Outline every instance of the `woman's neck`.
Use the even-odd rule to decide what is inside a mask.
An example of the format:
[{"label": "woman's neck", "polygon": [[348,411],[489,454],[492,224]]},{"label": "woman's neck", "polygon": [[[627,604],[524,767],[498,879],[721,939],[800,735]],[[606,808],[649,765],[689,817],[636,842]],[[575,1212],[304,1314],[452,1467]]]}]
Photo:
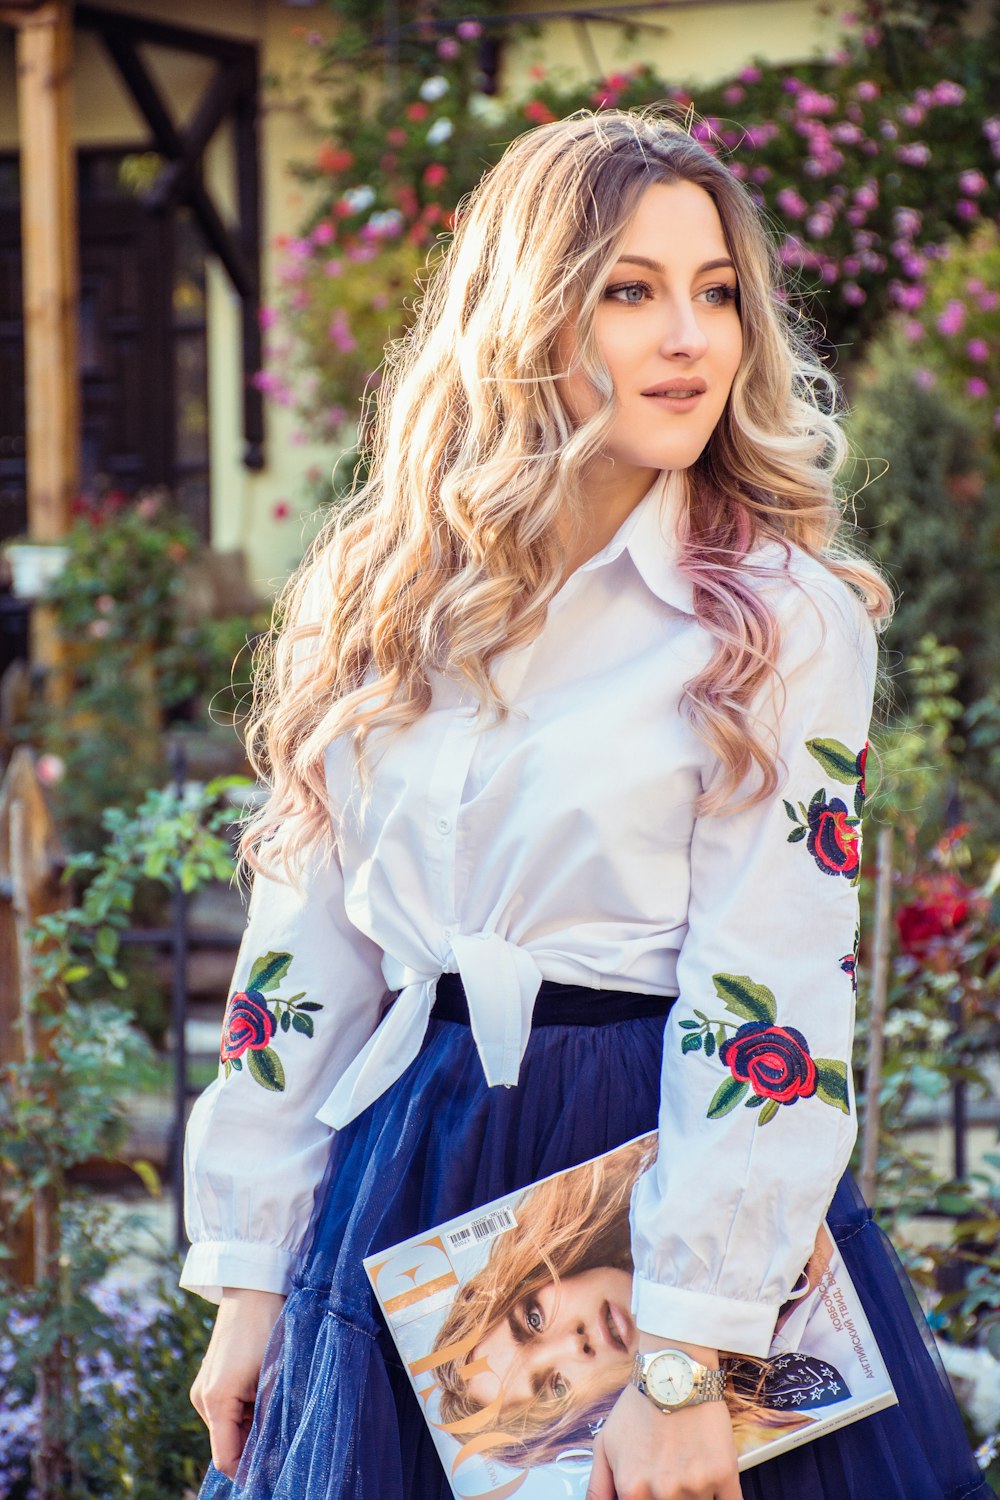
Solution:
[{"label": "woman's neck", "polygon": [[565,551],[563,581],[605,547],[650,489],[660,471],[650,469],[626,468],[609,460],[598,460],[584,478],[574,517],[566,517],[562,535]]}]

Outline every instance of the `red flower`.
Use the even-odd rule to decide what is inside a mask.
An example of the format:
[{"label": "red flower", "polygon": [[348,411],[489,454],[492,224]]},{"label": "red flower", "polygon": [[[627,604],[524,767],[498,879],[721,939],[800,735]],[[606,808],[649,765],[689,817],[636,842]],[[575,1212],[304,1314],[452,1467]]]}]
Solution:
[{"label": "red flower", "polygon": [[805,1038],[797,1029],[760,1022],[748,1022],[739,1028],[719,1049],[719,1057],[737,1082],[748,1082],[758,1096],[783,1104],[816,1094],[817,1072]]},{"label": "red flower", "polygon": [[428,187],[435,188],[440,186],[447,181],[448,174],[447,169],[443,164],[434,161],[425,168],[422,180]]},{"label": "red flower", "polygon": [[895,915],[901,950],[905,954],[918,958],[925,958],[932,947],[943,940],[954,937],[966,922],[970,913],[969,890],[951,874],[927,883],[924,895],[900,907]]},{"label": "red flower", "polygon": [[534,124],[539,125],[554,121],[556,117],[549,107],[541,100],[529,101],[524,107],[523,115]]},{"label": "red flower", "polygon": [[316,157],[316,165],[320,171],[334,174],[348,171],[354,164],[355,158],[352,152],[343,148],[336,148],[329,144],[324,144],[319,150]]},{"label": "red flower", "polygon": [[260,1050],[267,1047],[275,1032],[275,1019],[258,991],[236,992],[229,1000],[224,1021],[220,1055],[223,1062],[241,1057],[246,1050]]},{"label": "red flower", "polygon": [[860,842],[858,830],[849,824],[846,804],[840,798],[833,798],[827,803],[815,800],[807,810],[809,832],[806,846],[820,868],[827,874],[852,876],[857,873],[860,863]]},{"label": "red flower", "polygon": [[427,104],[416,101],[407,106],[406,111],[406,115],[409,120],[413,122],[420,122],[426,119],[429,112]]}]

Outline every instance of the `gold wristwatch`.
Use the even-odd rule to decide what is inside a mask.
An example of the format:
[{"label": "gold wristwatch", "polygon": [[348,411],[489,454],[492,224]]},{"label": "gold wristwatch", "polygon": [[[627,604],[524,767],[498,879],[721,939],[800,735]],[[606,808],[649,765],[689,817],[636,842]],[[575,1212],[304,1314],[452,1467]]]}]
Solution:
[{"label": "gold wristwatch", "polygon": [[670,1413],[692,1405],[725,1399],[726,1375],[724,1370],[712,1370],[680,1350],[668,1348],[645,1353],[636,1353],[631,1374],[631,1382],[663,1412]]}]

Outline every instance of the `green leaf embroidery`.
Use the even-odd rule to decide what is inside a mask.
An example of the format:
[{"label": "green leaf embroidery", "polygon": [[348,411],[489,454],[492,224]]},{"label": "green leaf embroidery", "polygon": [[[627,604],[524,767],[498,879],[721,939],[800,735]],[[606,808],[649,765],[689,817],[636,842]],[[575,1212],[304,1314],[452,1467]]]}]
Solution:
[{"label": "green leaf embroidery", "polygon": [[[322,1005],[316,1002],[304,1001],[297,1005],[297,1010],[305,1012],[317,1012],[323,1009]],[[298,997],[294,997],[294,1001],[298,1001]]]},{"label": "green leaf embroidery", "polygon": [[846,1114],[850,1113],[848,1097],[846,1066],[844,1062],[834,1059],[814,1058],[817,1071],[817,1095],[824,1103],[840,1109]]},{"label": "green leaf embroidery", "polygon": [[763,1095],[752,1094],[745,1102],[745,1108],[757,1109],[764,1105],[766,1100]]},{"label": "green leaf embroidery", "polygon": [[232,1068],[231,1062],[228,1060],[224,1060],[224,1074],[227,1079],[230,1075]]},{"label": "green leaf embroidery", "polygon": [[729,1077],[718,1087],[709,1104],[707,1112],[707,1118],[717,1119],[728,1113],[738,1105],[748,1091],[748,1084]]},{"label": "green leaf embroidery", "polygon": [[285,1091],[285,1076],[283,1066],[279,1055],[272,1047],[266,1047],[261,1049],[249,1051],[246,1055],[250,1074],[262,1086],[272,1091]]},{"label": "green leaf embroidery", "polygon": [[758,1126],[765,1125],[777,1115],[779,1109],[779,1105],[777,1101],[770,1099],[765,1103],[758,1116],[756,1122]]},{"label": "green leaf embroidery", "polygon": [[702,1038],[700,1033],[690,1033],[682,1039],[682,1054],[690,1053],[702,1049]]},{"label": "green leaf embroidery", "polygon": [[713,1055],[716,1049],[716,1041],[714,1036],[711,1032],[707,1032],[704,1037],[704,1050],[706,1055],[710,1057]]},{"label": "green leaf embroidery", "polygon": [[279,1023],[280,1027],[283,1032],[288,1032],[291,1022],[290,1012],[286,1009],[282,1014]]},{"label": "green leaf embroidery", "polygon": [[227,1064],[237,1071],[242,1071],[243,1064],[241,1058],[231,1058]]},{"label": "green leaf embroidery", "polygon": [[825,787],[822,787],[811,797],[809,806],[811,808],[817,805],[826,803],[826,792]]},{"label": "green leaf embroidery", "polygon": [[800,841],[807,836],[807,828],[799,826],[788,835],[787,841],[792,843]]},{"label": "green leaf embroidery", "polygon": [[700,1029],[700,1023],[695,1020],[688,1019],[686,1020],[682,1020],[679,1024],[682,1030],[693,1030]]},{"label": "green leaf embroidery", "polygon": [[783,805],[787,815],[793,823],[798,824],[799,820],[795,808],[787,799],[783,799]]},{"label": "green leaf embroidery", "polygon": [[255,961],[245,988],[265,993],[276,988],[287,972],[292,962],[292,954],[285,952],[270,952]]},{"label": "green leaf embroidery", "polygon": [[822,738],[806,741],[806,748],[829,775],[842,784],[858,782],[857,755],[851,752],[848,747],[838,740]]},{"label": "green leaf embroidery", "polygon": [[307,1036],[312,1037],[314,1033],[314,1024],[311,1016],[295,1013],[292,1018],[292,1026],[294,1030]]},{"label": "green leaf embroidery", "polygon": [[776,1015],[776,1002],[773,993],[763,985],[756,983],[746,976],[717,973],[713,977],[716,993],[723,1000],[728,1011],[747,1020],[774,1023]]}]

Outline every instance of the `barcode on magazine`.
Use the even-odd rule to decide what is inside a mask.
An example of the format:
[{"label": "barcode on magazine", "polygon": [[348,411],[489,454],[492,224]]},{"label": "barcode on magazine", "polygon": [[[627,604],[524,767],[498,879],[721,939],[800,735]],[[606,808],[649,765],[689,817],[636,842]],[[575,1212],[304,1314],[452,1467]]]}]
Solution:
[{"label": "barcode on magazine", "polygon": [[445,1234],[444,1238],[451,1251],[462,1250],[474,1244],[481,1244],[510,1229],[518,1227],[513,1211],[508,1207],[502,1206],[469,1222],[458,1229]]}]

